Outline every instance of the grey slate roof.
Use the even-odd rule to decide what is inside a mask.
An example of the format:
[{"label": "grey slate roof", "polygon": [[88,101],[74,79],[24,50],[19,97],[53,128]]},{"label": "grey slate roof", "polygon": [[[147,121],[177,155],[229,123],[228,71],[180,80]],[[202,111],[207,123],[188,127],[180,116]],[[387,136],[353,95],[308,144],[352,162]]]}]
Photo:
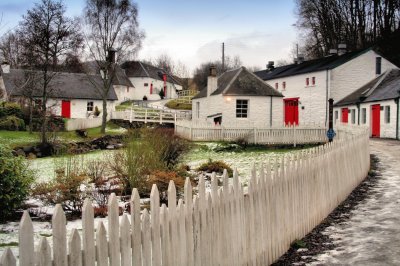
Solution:
[{"label": "grey slate roof", "polygon": [[162,69],[148,64],[143,62],[137,61],[127,61],[127,62],[122,63],[121,68],[125,70],[126,75],[129,77],[147,77],[162,81],[163,79],[163,73],[167,74],[167,82],[169,82],[173,84],[181,85],[180,81],[172,75],[168,73]]},{"label": "grey slate roof", "polygon": [[369,102],[394,99],[400,96],[400,69],[392,69],[387,71],[373,80],[363,86],[357,90],[336,103],[335,106],[342,106],[353,105],[358,103]]},{"label": "grey slate roof", "polygon": [[[219,95],[217,94],[236,96],[270,96],[283,97],[283,95],[255,75],[249,71],[245,67],[241,67],[236,69],[224,72],[223,74],[218,77],[217,84],[217,89],[210,95]],[[199,99],[197,98],[207,97],[207,88],[202,89],[193,99]]]},{"label": "grey slate roof", "polygon": [[[116,65],[115,68],[115,76],[113,80],[113,85],[119,85],[131,87],[134,87],[128,77],[125,73],[125,70],[120,67],[122,66]],[[84,63],[84,66],[87,72],[93,75],[96,75],[100,73],[100,64],[95,61],[89,61]]]},{"label": "grey slate roof", "polygon": [[373,49],[369,48],[367,49],[350,52],[340,56],[338,55],[333,55],[313,60],[305,61],[299,64],[293,64],[274,68],[272,71],[264,70],[258,71],[254,73],[263,80],[268,80],[301,74],[332,69],[333,69],[361,55]]},{"label": "grey slate roof", "polygon": [[[74,73],[56,72],[52,78],[49,85],[49,97],[52,98],[75,99],[86,99],[101,100],[102,98],[96,87],[102,86],[103,82],[100,75],[90,75],[78,73]],[[11,69],[9,73],[0,73],[3,79],[7,94],[11,96],[23,96],[23,89],[21,89],[22,85],[26,79],[27,70],[15,69]],[[33,97],[40,97],[42,94],[42,88],[40,85],[42,79],[42,73],[38,71],[33,71],[34,77],[38,79],[39,86],[36,86],[33,93]],[[117,96],[113,87],[109,89],[108,100],[117,100]],[[49,74],[53,76],[53,73]]]}]

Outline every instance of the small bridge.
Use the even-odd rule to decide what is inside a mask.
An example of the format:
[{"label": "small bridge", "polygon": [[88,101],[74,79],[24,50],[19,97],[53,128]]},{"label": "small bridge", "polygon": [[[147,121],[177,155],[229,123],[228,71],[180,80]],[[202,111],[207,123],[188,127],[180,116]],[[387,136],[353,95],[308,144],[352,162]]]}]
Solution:
[{"label": "small bridge", "polygon": [[159,109],[151,108],[139,109],[139,110],[131,108],[130,110],[118,111],[114,111],[111,115],[111,119],[117,119],[126,120],[130,122],[158,123],[161,124],[169,123],[170,124],[176,124],[177,121],[187,120],[191,120],[191,111],[180,111],[165,109]]}]

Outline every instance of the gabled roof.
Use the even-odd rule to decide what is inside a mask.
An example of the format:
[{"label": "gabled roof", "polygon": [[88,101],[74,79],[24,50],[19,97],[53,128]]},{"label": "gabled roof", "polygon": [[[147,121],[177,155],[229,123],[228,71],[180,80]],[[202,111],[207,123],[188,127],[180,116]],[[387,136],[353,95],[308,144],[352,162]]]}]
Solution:
[{"label": "gabled roof", "polygon": [[[48,94],[50,98],[77,99],[86,99],[101,100],[102,98],[97,88],[101,88],[103,82],[100,75],[91,75],[79,73],[49,72],[49,75],[52,76],[49,86]],[[7,94],[11,96],[24,96],[23,84],[27,81],[28,75],[32,78],[36,80],[38,85],[34,87],[32,96],[37,97],[41,97],[42,93],[42,89],[41,85],[43,78],[42,72],[18,69],[11,69],[9,73],[1,73]],[[108,100],[118,100],[117,96],[113,87],[111,87],[108,96]]]},{"label": "gabled roof", "polygon": [[[113,85],[119,85],[123,86],[134,87],[122,68],[118,65],[115,65],[115,75],[113,81]],[[96,61],[89,61],[84,63],[84,67],[85,67],[87,73],[92,75],[96,75],[100,73],[100,69],[103,64],[105,65],[105,63],[104,62]]]},{"label": "gabled roof", "polygon": [[[255,75],[249,71],[244,67],[239,68],[224,72],[223,74],[218,77],[217,84],[217,89],[210,95],[219,95],[217,94],[236,96],[272,96],[283,97],[283,95]],[[193,99],[207,97],[207,86],[197,94]]]},{"label": "gabled roof", "polygon": [[174,84],[181,85],[181,83],[174,76],[160,68],[151,65],[143,62],[137,61],[127,61],[121,65],[122,69],[124,69],[127,76],[130,77],[147,77],[163,81],[163,74],[167,74],[167,82]]},{"label": "gabled roof", "polygon": [[357,90],[336,103],[335,106],[343,106],[352,105],[365,102],[371,102],[383,100],[387,100],[394,99],[400,97],[400,69],[392,69],[387,71],[373,80],[369,82]]},{"label": "gabled roof", "polygon": [[302,62],[303,63],[297,64],[293,64],[274,68],[273,70],[261,70],[254,73],[263,80],[268,80],[301,74],[326,70],[333,69],[361,55],[373,49],[369,48],[367,49],[350,52],[340,56],[336,54],[321,58]]}]

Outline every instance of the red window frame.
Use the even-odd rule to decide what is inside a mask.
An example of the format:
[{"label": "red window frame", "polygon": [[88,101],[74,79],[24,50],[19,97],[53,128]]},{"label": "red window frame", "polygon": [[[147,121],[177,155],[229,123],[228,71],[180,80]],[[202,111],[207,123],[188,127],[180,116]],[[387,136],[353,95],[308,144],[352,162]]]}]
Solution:
[{"label": "red window frame", "polygon": [[312,85],[315,85],[316,78],[314,77],[312,77]]},{"label": "red window frame", "polygon": [[277,81],[275,84],[275,89],[278,90],[279,88],[279,83]]},{"label": "red window frame", "polygon": [[285,90],[286,88],[286,83],[284,80],[282,83],[282,90]]},{"label": "red window frame", "polygon": [[309,78],[306,78],[306,86],[309,86]]}]

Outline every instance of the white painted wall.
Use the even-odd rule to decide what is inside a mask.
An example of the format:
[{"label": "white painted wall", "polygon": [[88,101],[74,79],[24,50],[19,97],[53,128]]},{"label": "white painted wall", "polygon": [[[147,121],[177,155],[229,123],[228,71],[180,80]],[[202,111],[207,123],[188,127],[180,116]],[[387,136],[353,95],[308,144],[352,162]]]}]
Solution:
[{"label": "white painted wall", "polygon": [[[372,105],[378,104],[382,107],[384,107],[380,112],[380,138],[396,138],[396,120],[400,114],[396,114],[397,110],[397,106],[394,100],[392,99],[390,100],[364,103],[360,104],[360,112],[356,105],[352,105],[339,107],[334,107],[334,114],[337,110],[339,114],[339,123],[341,120],[342,108],[349,108],[349,110],[355,110],[356,120],[356,124],[365,125],[369,126],[370,130],[370,137],[372,134]],[[386,123],[385,118],[385,106],[390,106],[390,123]],[[366,110],[366,124],[363,124],[361,111],[364,107]],[[349,124],[351,124],[351,115],[349,111]],[[359,117],[358,114],[359,111],[360,113]],[[359,123],[358,120],[358,116],[359,118]]]},{"label": "white painted wall", "polygon": [[[222,124],[247,124],[251,123],[257,126],[270,126],[270,120],[271,96],[222,96],[221,94],[192,100],[192,119],[196,121],[207,121],[207,116],[222,113]],[[272,126],[278,126],[282,125],[283,117],[283,101],[281,97],[272,97]],[[236,99],[244,100],[248,100],[248,118],[236,118]],[[200,113],[198,110],[198,106],[198,102],[200,107]],[[209,118],[208,121],[213,121],[213,118]]]},{"label": "white painted wall", "polygon": [[[93,117],[93,112],[87,112],[87,104],[90,100],[94,102],[94,104],[93,110],[94,112],[96,105],[101,112],[103,108],[101,100],[95,100],[75,99],[71,99],[71,118],[84,118]],[[61,109],[62,99],[49,99],[47,103],[47,106],[49,109],[54,115],[61,116]],[[108,116],[113,111],[115,111],[115,102],[113,101],[108,101],[107,104]],[[102,113],[100,113],[100,118],[102,115]]]},{"label": "white painted wall", "polygon": [[[331,70],[331,98],[333,98],[335,102],[337,102],[367,83],[377,77],[376,72],[376,57],[381,57],[375,51],[371,50],[341,65],[336,68]],[[381,74],[390,69],[397,68],[396,66],[384,58],[382,57]]]},{"label": "white painted wall", "polygon": [[[315,72],[268,80],[265,82],[274,88],[275,88],[275,84],[278,83],[278,91],[284,95],[284,99],[291,98],[299,98],[299,125],[312,124],[325,124],[326,102],[326,71]],[[315,85],[312,85],[312,77],[315,77]],[[309,78],[309,86],[306,85],[306,78]],[[286,89],[283,89],[283,82],[286,82]],[[284,117],[283,114],[281,123],[283,123]]]},{"label": "white painted wall", "polygon": [[116,93],[118,99],[115,104],[119,104],[126,101],[135,99],[134,98],[134,89],[135,88],[126,86],[118,85],[114,85],[114,89]]},{"label": "white painted wall", "polygon": [[[134,90],[133,99],[138,100],[142,100],[144,96],[147,96],[148,100],[159,100],[160,98],[158,92],[164,87],[164,83],[163,81],[150,78],[146,77],[131,77],[129,78],[134,87]],[[168,82],[167,83],[167,94],[165,98],[177,98],[178,96],[176,92],[176,90],[182,90],[182,86]],[[150,84],[153,84],[153,94],[150,95]],[[145,83],[149,84],[147,85],[149,86],[144,86]]]}]

